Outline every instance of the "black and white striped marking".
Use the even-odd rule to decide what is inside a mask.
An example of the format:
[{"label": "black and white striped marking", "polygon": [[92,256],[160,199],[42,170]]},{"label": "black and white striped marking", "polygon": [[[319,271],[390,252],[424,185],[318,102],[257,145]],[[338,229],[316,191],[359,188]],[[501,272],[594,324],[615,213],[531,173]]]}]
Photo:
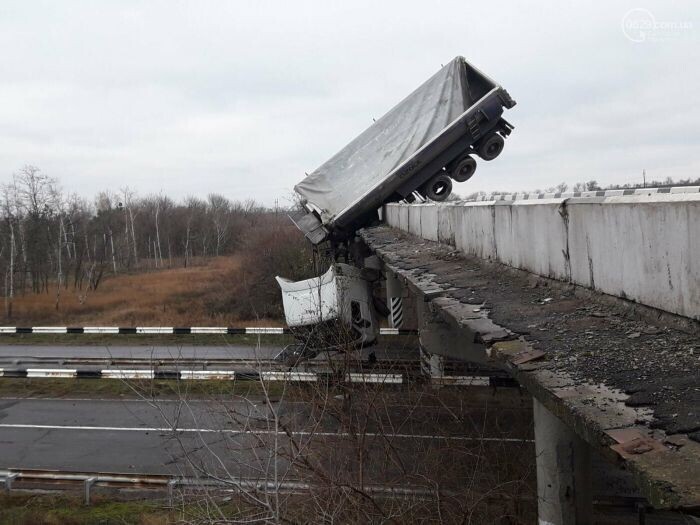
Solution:
[{"label": "black and white striped marking", "polygon": [[[149,334],[200,335],[216,334],[227,335],[280,335],[293,333],[292,329],[284,327],[69,327],[47,326],[38,326],[36,327],[0,327],[0,334],[104,334],[127,335]],[[416,334],[417,330],[391,328],[380,328],[380,335],[405,335]]]},{"label": "black and white striped marking", "polygon": [[[52,369],[48,368],[0,369],[0,377],[13,378],[80,378],[146,380],[159,379],[182,380],[227,380],[250,381],[279,381],[301,383],[312,383],[331,380],[339,380],[350,383],[384,384],[389,385],[410,383],[413,378],[401,373],[350,372],[341,377],[328,373],[277,370],[240,372],[232,370],[164,370],[142,369],[116,369],[88,370],[57,368]],[[504,382],[504,377],[474,376],[442,376],[430,379],[432,383],[443,385],[464,386],[514,386],[513,382]]]},{"label": "black and white striped marking", "polygon": [[400,297],[391,297],[390,302],[390,320],[392,327],[396,329],[400,329],[403,323],[403,298],[399,296]]},{"label": "black and white striped marking", "polygon": [[700,193],[700,186],[688,186],[686,187],[645,188],[643,188],[576,192],[554,193],[523,193],[487,195],[476,198],[475,201],[505,201],[528,200],[547,199],[570,198],[607,197],[619,196],[640,195],[663,194]]}]

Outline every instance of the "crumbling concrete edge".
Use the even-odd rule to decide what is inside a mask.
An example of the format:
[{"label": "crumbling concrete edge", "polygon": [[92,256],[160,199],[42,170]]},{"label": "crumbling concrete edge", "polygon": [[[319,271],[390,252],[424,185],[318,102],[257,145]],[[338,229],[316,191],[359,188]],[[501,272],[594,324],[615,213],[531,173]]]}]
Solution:
[{"label": "crumbling concrete edge", "polygon": [[[398,277],[416,294],[432,304],[432,310],[439,314],[451,326],[467,328],[475,334],[475,343],[480,343],[492,362],[501,366],[539,401],[605,457],[620,464],[632,473],[641,492],[656,509],[676,509],[700,514],[700,444],[683,435],[668,436],[660,430],[652,431],[647,424],[653,419],[650,409],[626,406],[625,401],[629,396],[622,391],[578,380],[563,372],[554,370],[547,362],[545,354],[535,349],[526,341],[491,320],[487,309],[473,308],[445,295],[451,288],[435,282],[431,273],[403,269],[392,263],[391,253],[381,245],[373,245],[372,240],[364,231],[359,231],[363,240]],[[640,435],[659,445],[652,447],[637,447],[636,453],[622,455],[612,447],[623,444],[615,439],[623,429],[631,435]]]},{"label": "crumbling concrete edge", "polygon": [[[618,390],[599,385],[577,381],[567,374],[552,370],[545,360],[516,364],[518,356],[533,352],[532,347],[523,339],[494,343],[488,350],[492,359],[500,363],[527,390],[561,420],[574,429],[576,433],[610,460],[621,464],[632,473],[642,493],[654,507],[661,509],[682,509],[688,511],[700,512],[700,480],[697,474],[700,463],[700,444],[683,435],[668,436],[660,430],[651,431],[647,424],[653,417],[648,409],[626,406],[625,401],[630,396]],[[638,447],[638,453],[621,455],[614,447],[622,443],[616,437],[624,433],[635,437],[641,435],[657,445],[652,447]]]}]

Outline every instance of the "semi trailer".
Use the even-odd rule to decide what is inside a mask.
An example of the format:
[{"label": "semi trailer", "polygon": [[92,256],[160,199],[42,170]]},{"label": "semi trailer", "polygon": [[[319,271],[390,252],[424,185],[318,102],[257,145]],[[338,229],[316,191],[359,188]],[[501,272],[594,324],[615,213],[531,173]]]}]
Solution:
[{"label": "semi trailer", "polygon": [[501,115],[516,104],[506,90],[463,58],[456,57],[336,154],[294,187],[305,210],[291,219],[314,246],[328,242],[335,260],[344,257],[355,266],[336,262],[320,277],[296,283],[277,277],[281,288],[287,324],[293,329],[298,343],[285,349],[279,357],[292,364],[316,355],[318,351],[373,345],[378,335],[377,302],[372,299],[376,278],[369,278],[363,257],[352,257],[354,232],[378,220],[378,210],[384,203],[417,198],[444,201],[451,193],[452,181],[465,182],[475,174],[477,158],[490,162],[500,155],[513,128]]},{"label": "semi trailer", "polygon": [[503,150],[504,140],[514,128],[502,116],[504,109],[512,108],[516,103],[501,86],[462,57],[456,57],[317,169],[308,175],[294,187],[307,214],[293,220],[314,246],[328,240],[337,244],[351,238],[358,229],[376,220],[379,207],[386,203],[415,198],[415,194],[434,201],[444,201],[451,193],[452,181],[465,182],[474,175],[477,165],[477,157],[485,161],[494,160]]}]

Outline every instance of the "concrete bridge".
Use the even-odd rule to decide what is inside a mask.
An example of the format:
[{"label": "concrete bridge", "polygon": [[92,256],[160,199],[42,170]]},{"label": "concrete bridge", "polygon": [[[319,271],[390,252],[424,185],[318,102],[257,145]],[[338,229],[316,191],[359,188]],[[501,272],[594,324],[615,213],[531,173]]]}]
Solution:
[{"label": "concrete bridge", "polygon": [[389,304],[401,309],[398,321],[420,330],[420,343],[437,369],[444,356],[500,366],[514,376],[534,397],[539,524],[588,524],[591,519],[591,455],[606,457],[612,470],[622,468],[632,475],[638,490],[654,509],[673,509],[697,516],[700,509],[700,304],[700,194],[697,188],[610,193],[593,193],[571,196],[515,196],[484,201],[435,204],[389,204],[383,210],[383,224],[359,232],[366,246],[378,256],[385,271]]}]

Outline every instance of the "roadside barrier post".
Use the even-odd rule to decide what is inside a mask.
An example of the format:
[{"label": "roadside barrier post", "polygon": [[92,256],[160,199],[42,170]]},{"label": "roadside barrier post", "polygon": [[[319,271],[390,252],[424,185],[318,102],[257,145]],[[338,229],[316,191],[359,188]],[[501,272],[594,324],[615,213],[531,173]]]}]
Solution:
[{"label": "roadside barrier post", "polygon": [[8,493],[11,491],[14,479],[18,477],[18,473],[10,473],[5,478],[4,482],[5,492]]},{"label": "roadside barrier post", "polygon": [[178,480],[176,479],[172,479],[167,482],[168,499],[168,506],[172,508],[173,506],[174,508],[174,490],[177,484],[178,484]]},{"label": "roadside barrier post", "polygon": [[91,488],[97,480],[97,477],[88,477],[84,482],[84,491],[85,505],[88,506],[91,504]]}]

